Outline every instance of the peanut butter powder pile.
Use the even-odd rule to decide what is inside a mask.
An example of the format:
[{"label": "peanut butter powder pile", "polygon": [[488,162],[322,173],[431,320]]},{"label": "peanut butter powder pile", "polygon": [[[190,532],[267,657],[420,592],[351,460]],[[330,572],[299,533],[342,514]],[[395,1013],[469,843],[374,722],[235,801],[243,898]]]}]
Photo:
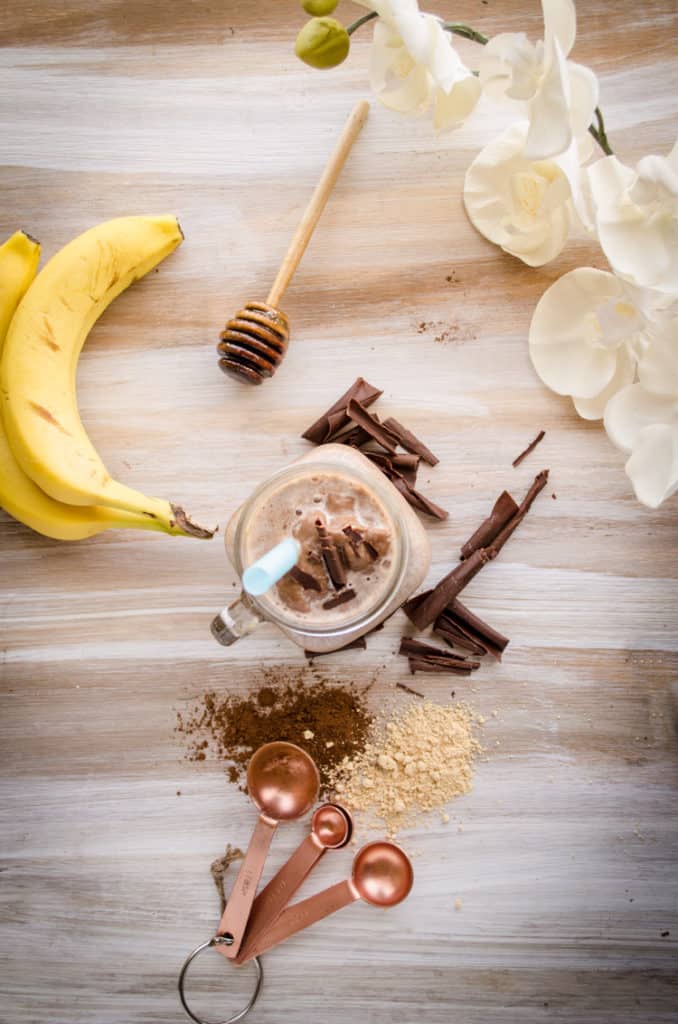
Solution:
[{"label": "peanut butter powder pile", "polygon": [[473,763],[481,748],[472,731],[475,717],[471,709],[463,705],[442,706],[427,701],[407,704],[382,725],[359,753],[352,757],[347,757],[330,773],[336,796],[351,809],[370,812],[385,824],[389,836],[393,837],[400,829],[413,825],[428,812],[440,807],[472,789]]}]

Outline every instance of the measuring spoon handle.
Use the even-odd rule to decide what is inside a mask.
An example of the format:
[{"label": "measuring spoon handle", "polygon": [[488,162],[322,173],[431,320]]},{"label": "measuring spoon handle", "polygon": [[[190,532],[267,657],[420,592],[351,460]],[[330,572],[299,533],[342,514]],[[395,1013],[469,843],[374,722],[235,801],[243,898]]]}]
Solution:
[{"label": "measuring spoon handle", "polygon": [[229,959],[234,959],[240,950],[252,905],[277,822],[261,814],[257,821],[245,856],[230,894],[217,931],[218,936],[229,934],[234,938],[231,945],[218,944],[214,947]]},{"label": "measuring spoon handle", "polygon": [[311,834],[305,838],[296,850],[256,897],[252,907],[241,953],[236,959],[236,963],[245,962],[249,958],[249,949],[256,942],[260,935],[274,923],[313,867],[326,850]]},{"label": "measuring spoon handle", "polygon": [[283,911],[274,924],[263,932],[257,941],[247,948],[247,960],[257,956],[302,930],[343,908],[360,898],[359,894],[352,884],[350,880],[344,880],[308,898],[297,903]]}]

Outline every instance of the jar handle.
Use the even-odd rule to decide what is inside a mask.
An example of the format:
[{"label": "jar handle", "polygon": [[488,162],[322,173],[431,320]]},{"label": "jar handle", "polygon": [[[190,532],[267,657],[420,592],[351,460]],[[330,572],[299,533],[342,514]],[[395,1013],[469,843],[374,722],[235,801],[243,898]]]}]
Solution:
[{"label": "jar handle", "polygon": [[254,631],[265,619],[256,609],[244,592],[231,604],[225,608],[212,620],[211,631],[216,640],[224,646],[230,646],[242,637]]}]

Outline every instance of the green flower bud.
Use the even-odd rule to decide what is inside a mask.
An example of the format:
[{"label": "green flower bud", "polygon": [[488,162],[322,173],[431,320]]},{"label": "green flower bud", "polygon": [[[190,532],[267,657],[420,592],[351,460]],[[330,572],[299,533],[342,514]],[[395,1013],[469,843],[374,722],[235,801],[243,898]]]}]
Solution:
[{"label": "green flower bud", "polygon": [[303,0],[302,5],[303,9],[311,16],[318,17],[329,15],[334,11],[338,4],[338,0]]},{"label": "green flower bud", "polygon": [[313,18],[302,28],[297,37],[295,45],[295,53],[304,62],[313,67],[321,69],[334,67],[342,63],[347,57],[350,46],[350,38],[344,26],[335,19],[329,17]]}]

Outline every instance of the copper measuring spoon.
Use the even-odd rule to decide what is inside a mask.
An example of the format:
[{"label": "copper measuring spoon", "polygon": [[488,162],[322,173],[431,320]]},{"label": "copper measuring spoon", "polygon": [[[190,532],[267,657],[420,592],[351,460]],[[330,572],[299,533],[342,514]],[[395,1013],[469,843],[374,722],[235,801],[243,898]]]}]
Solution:
[{"label": "copper measuring spoon", "polygon": [[288,742],[274,742],[261,746],[251,758],[247,771],[247,784],[249,795],[261,812],[217,930],[217,934],[222,940],[215,948],[229,959],[235,959],[240,949],[258,884],[274,832],[279,822],[297,819],[307,813],[317,798],[319,787],[319,775],[315,763],[303,749]]},{"label": "copper measuring spoon", "polygon": [[290,907],[282,912],[275,923],[247,948],[247,959],[257,956],[302,930],[359,899],[377,906],[386,907],[394,906],[406,898],[413,884],[413,870],[409,858],[397,845],[384,841],[378,841],[366,845],[358,851],[352,865],[352,877],[336,884]]},{"label": "copper measuring spoon", "polygon": [[313,867],[327,850],[338,849],[347,845],[353,832],[353,823],[349,812],[338,804],[326,803],[317,808],[312,817],[310,833],[254,900],[248,923],[243,946],[235,962],[239,964],[251,959],[250,951],[263,933],[275,922]]}]

